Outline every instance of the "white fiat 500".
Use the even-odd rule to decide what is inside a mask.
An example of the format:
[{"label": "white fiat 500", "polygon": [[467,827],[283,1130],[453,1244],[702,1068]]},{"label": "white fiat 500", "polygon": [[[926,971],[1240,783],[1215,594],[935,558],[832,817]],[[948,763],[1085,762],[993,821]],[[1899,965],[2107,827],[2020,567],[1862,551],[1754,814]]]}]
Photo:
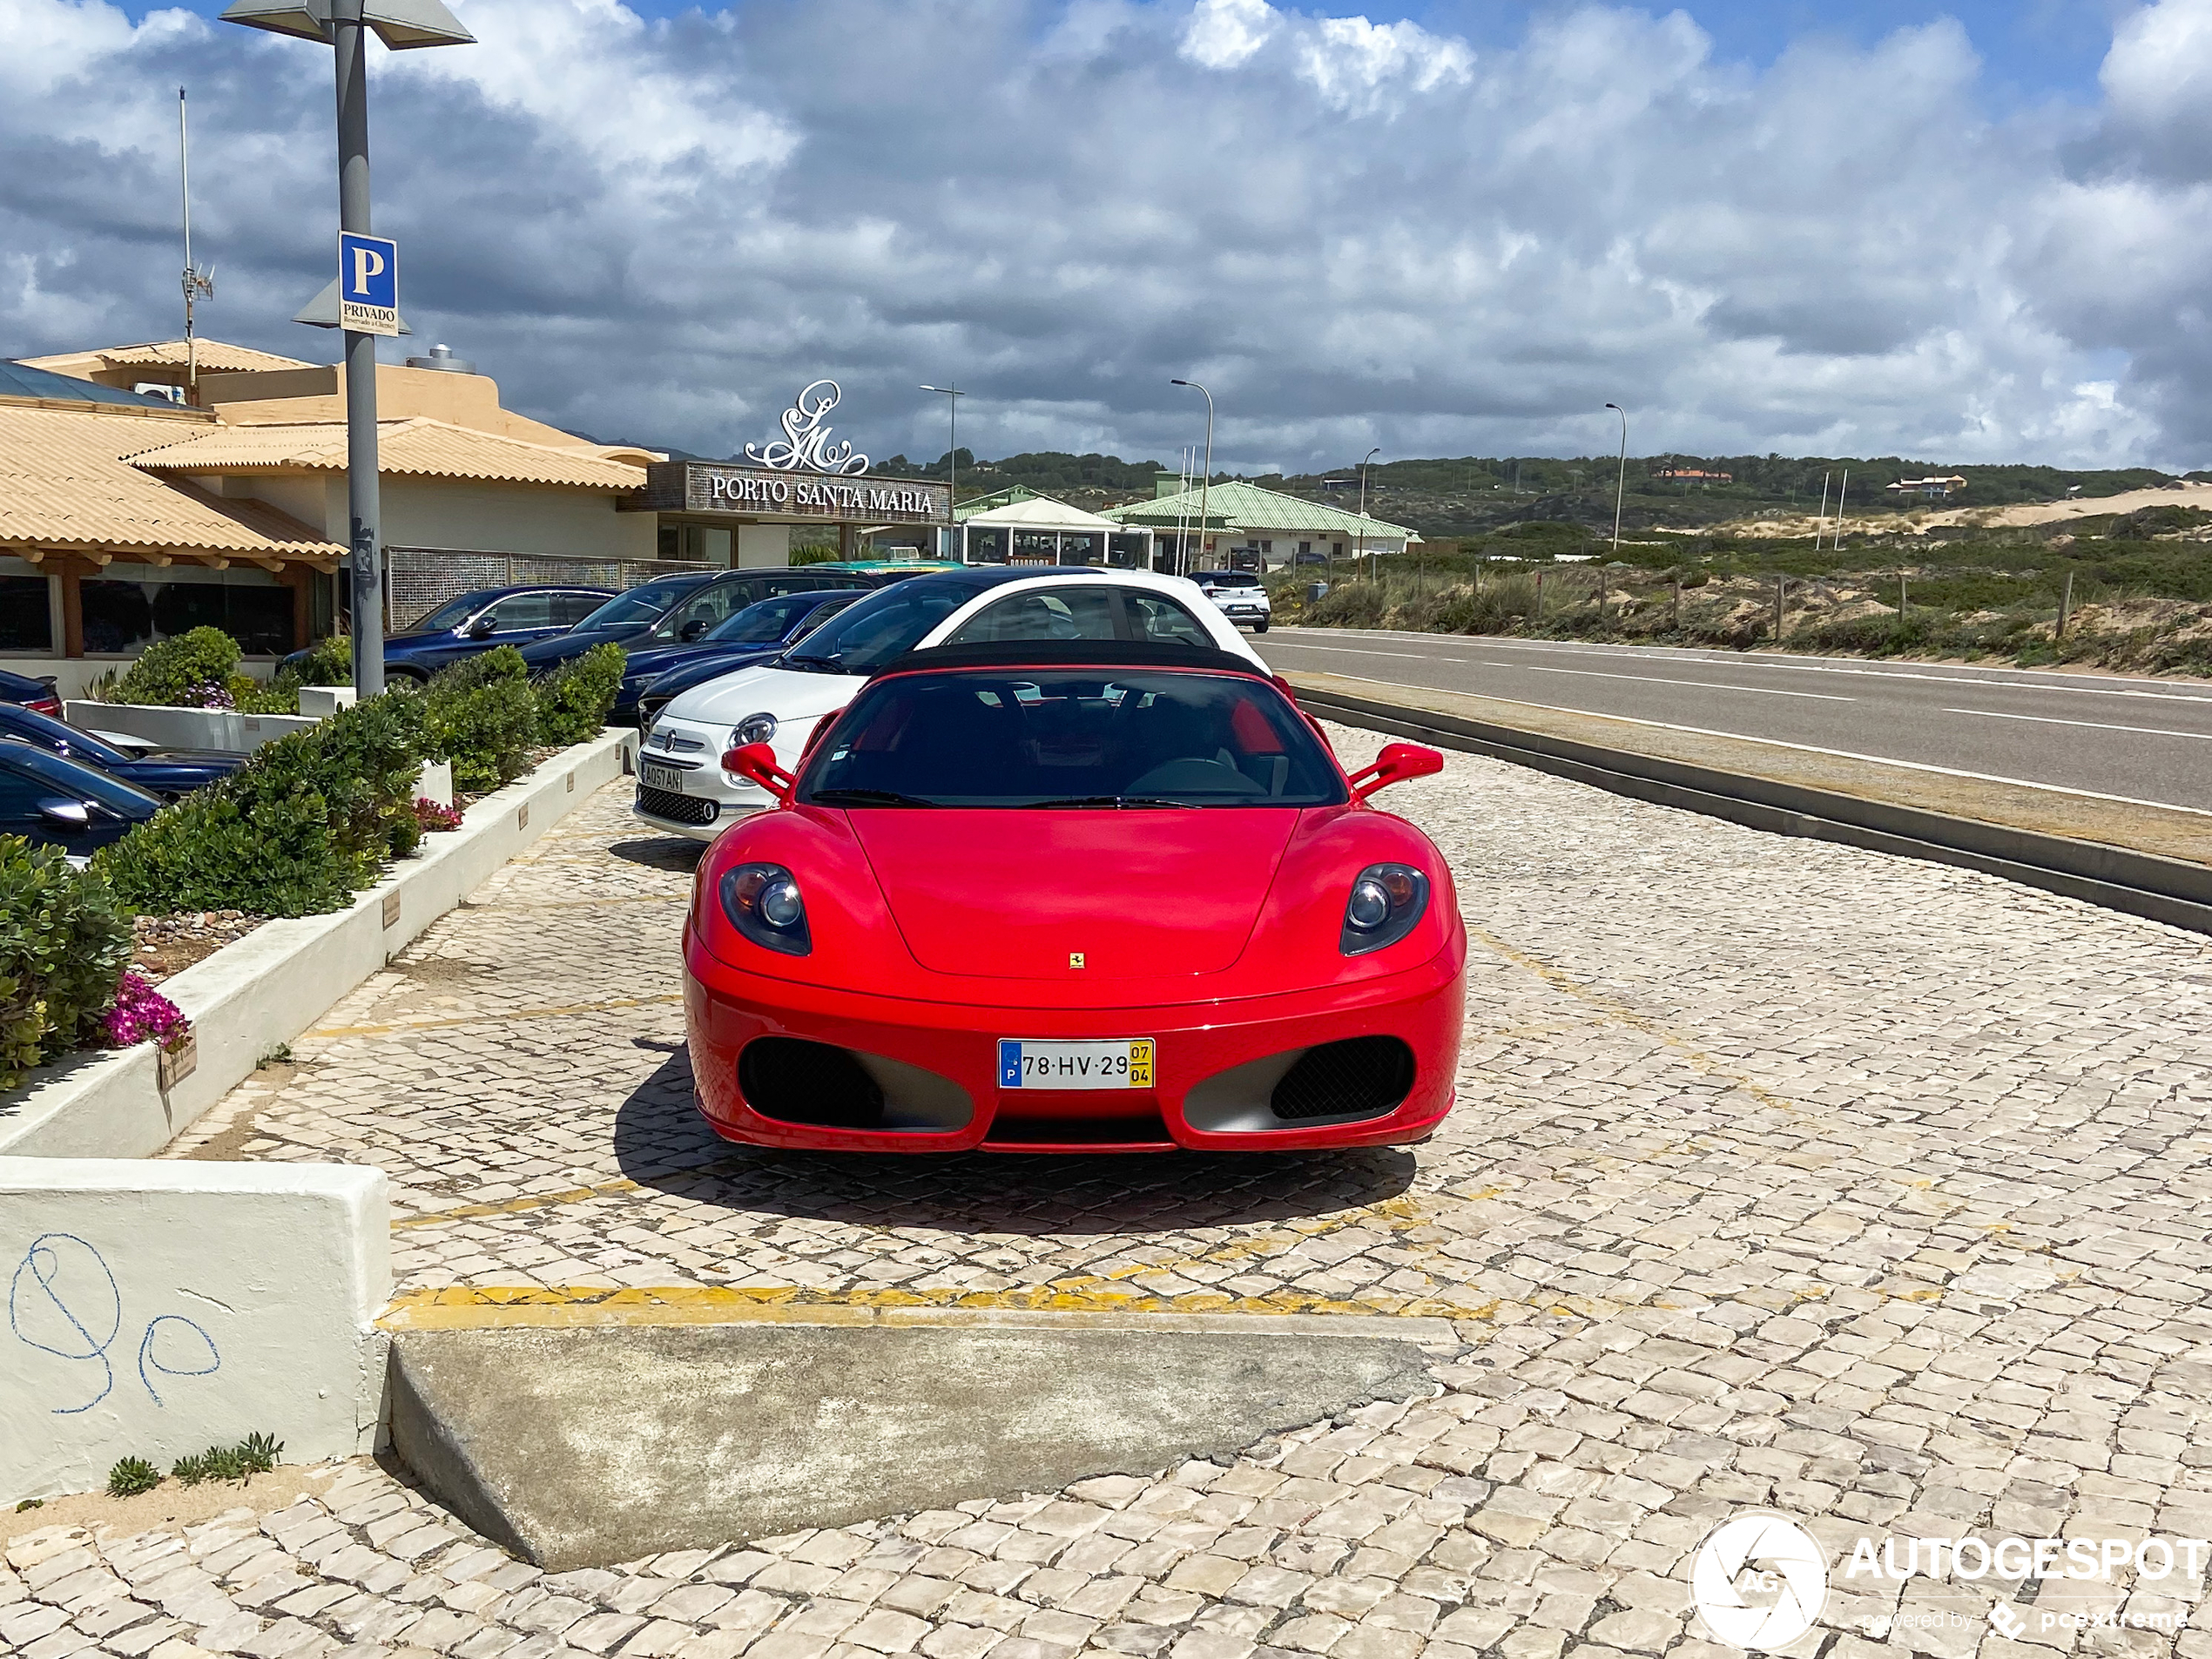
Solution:
[{"label": "white fiat 500", "polygon": [[856,601],[772,662],[742,670],[685,691],[667,706],[647,734],[639,758],[634,816],[658,830],[710,841],[730,822],[773,804],[766,791],[722,769],[722,754],[745,743],[769,743],[780,766],[794,770],[816,722],[848,704],[875,670],[909,651],[941,645],[1035,639],[1147,641],[1212,648],[1262,661],[1227,617],[1186,578],[1103,569],[983,567],[909,578]]}]

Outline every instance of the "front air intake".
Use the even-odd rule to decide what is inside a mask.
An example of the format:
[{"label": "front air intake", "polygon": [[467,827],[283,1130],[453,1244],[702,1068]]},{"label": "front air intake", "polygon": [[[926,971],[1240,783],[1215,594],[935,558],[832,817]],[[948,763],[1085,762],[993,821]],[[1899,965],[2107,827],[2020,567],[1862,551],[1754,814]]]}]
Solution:
[{"label": "front air intake", "polygon": [[760,1115],[790,1123],[848,1129],[872,1129],[880,1126],[884,1113],[884,1091],[849,1050],[832,1045],[788,1037],[763,1037],[748,1043],[738,1060],[738,1083],[747,1103]]},{"label": "front air intake", "polygon": [[1395,1109],[1411,1094],[1415,1080],[1415,1060],[1410,1047],[1398,1037],[1377,1035],[1341,1040],[1310,1048],[1274,1086],[1270,1103],[1274,1116],[1285,1120],[1380,1116]]}]

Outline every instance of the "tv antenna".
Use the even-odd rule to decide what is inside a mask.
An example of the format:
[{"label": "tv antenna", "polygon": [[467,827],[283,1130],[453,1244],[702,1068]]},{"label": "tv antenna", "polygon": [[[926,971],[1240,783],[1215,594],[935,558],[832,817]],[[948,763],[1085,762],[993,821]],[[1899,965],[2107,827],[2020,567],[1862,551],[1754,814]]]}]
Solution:
[{"label": "tv antenna", "polygon": [[195,326],[195,305],[199,297],[212,299],[215,289],[211,267],[204,271],[193,262],[191,241],[191,212],[189,182],[189,145],[185,88],[179,86],[179,98],[180,152],[180,190],[182,205],[184,264],[181,279],[184,304],[185,342],[187,348],[187,402],[197,402],[197,355]]}]

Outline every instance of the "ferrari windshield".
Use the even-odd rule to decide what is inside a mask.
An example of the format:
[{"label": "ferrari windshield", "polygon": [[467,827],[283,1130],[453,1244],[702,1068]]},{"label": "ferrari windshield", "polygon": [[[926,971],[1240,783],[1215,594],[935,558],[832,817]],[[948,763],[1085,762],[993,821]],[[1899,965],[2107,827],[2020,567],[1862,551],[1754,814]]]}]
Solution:
[{"label": "ferrari windshield", "polygon": [[1239,675],[1193,671],[1036,669],[901,675],[864,691],[807,766],[798,798],[811,805],[848,807],[1098,808],[1302,807],[1343,803],[1348,796],[1341,777],[1304,718],[1271,684]]}]

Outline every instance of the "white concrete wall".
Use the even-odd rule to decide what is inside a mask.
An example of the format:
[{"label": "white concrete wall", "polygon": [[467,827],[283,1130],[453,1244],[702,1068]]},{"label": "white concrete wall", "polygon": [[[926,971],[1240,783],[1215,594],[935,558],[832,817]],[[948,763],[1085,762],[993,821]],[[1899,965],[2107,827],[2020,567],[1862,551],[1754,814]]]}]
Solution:
[{"label": "white concrete wall", "polygon": [[786,567],[790,563],[791,527],[784,525],[745,525],[738,526],[736,566],[745,569]]},{"label": "white concrete wall", "polygon": [[178,1456],[263,1432],[282,1440],[286,1462],[351,1455],[374,1447],[383,1367],[383,1341],[371,1323],[391,1291],[387,1177],[374,1168],[282,1163],[159,1163],[0,1157],[0,1272],[10,1278],[7,1327],[0,1332],[0,1502],[98,1488],[120,1456],[142,1455],[165,1472]]},{"label": "white concrete wall", "polygon": [[395,477],[382,483],[382,538],[388,545],[580,556],[651,559],[658,556],[658,517],[651,513],[617,513],[613,495],[572,489]]},{"label": "white concrete wall", "polygon": [[320,725],[320,718],[273,715],[247,715],[233,711],[66,700],[64,715],[68,723],[90,731],[124,733],[169,748],[203,750],[246,755],[266,744]]}]

